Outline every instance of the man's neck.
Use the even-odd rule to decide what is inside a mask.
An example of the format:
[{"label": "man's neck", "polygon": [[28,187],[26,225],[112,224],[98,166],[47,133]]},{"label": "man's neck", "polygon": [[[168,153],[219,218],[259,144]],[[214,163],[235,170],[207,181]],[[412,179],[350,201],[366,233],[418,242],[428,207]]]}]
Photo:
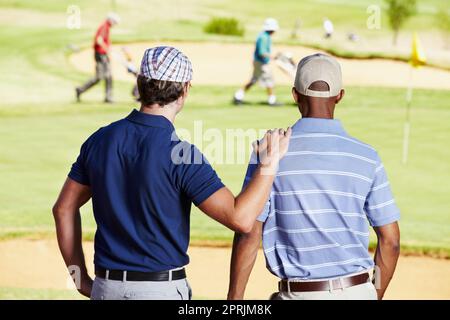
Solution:
[{"label": "man's neck", "polygon": [[302,118],[310,118],[325,119],[331,120],[335,118],[333,117],[326,116],[314,115],[310,115],[306,116],[302,115]]},{"label": "man's neck", "polygon": [[327,101],[328,99],[312,97],[308,97],[307,101],[301,105],[299,103],[299,109],[302,114],[302,117],[307,118],[333,119],[334,117],[335,104],[330,101]]},{"label": "man's neck", "polygon": [[329,119],[334,119],[334,114],[331,112],[307,112],[309,113],[302,114],[302,118],[312,118]]},{"label": "man's neck", "polygon": [[175,120],[176,115],[176,111],[175,113],[172,108],[171,108],[167,105],[163,107],[160,106],[156,104],[148,106],[141,106],[140,111],[141,112],[152,115],[157,115],[162,116],[166,118],[173,124]]}]

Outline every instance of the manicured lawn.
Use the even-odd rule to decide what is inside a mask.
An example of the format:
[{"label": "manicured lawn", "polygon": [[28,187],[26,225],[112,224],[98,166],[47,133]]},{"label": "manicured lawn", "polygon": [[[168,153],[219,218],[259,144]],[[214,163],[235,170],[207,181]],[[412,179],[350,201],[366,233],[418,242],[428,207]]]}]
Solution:
[{"label": "manicured lawn", "polygon": [[[338,106],[337,117],[343,121],[349,133],[369,143],[379,150],[388,172],[396,198],[402,212],[402,236],[404,245],[450,249],[449,227],[450,187],[446,182],[450,177],[450,150],[446,147],[450,138],[448,127],[450,112],[445,105],[449,95],[447,91],[416,90],[413,108],[410,159],[406,166],[401,164],[402,126],[404,115],[404,89],[348,88],[346,99]],[[134,105],[129,103],[119,103],[111,107],[94,102],[95,94],[86,102],[79,105],[68,103],[55,106],[55,111],[35,112],[24,106],[28,113],[7,115],[0,118],[0,141],[3,151],[0,155],[0,168],[2,175],[0,182],[1,223],[0,234],[4,237],[31,234],[51,233],[54,229],[50,209],[82,142],[96,129],[126,115]],[[229,102],[234,88],[223,88],[195,86],[192,90],[190,100],[176,122],[178,128],[192,129],[196,121],[203,121],[203,130],[218,128],[225,136],[225,130],[231,128],[260,129],[291,125],[298,117],[298,110],[292,105],[276,108],[256,104],[264,97],[263,90],[257,89],[248,96],[249,101],[256,103],[241,108],[233,106]],[[192,213],[192,240],[197,241],[228,241],[233,234],[195,209]],[[239,192],[246,166],[242,164],[214,164],[223,180],[235,193]],[[84,210],[84,226],[91,238],[94,225],[90,208],[88,204]],[[278,89],[281,101],[290,102],[289,87]],[[207,150],[207,140],[202,147]]]},{"label": "manicured lawn", "polygon": [[[88,93],[83,104],[74,104],[74,86],[87,78],[67,63],[68,43],[88,48],[91,44],[93,31],[105,13],[111,9],[104,1],[47,1],[3,0],[0,5],[0,148],[0,238],[31,236],[38,237],[53,236],[53,224],[51,207],[82,142],[96,129],[126,115],[135,106],[130,100],[130,83],[114,82],[116,105],[108,106],[97,103],[103,98],[100,87]],[[450,251],[450,171],[449,126],[450,120],[449,91],[415,90],[413,103],[410,160],[406,166],[401,164],[401,155],[405,89],[347,88],[347,96],[338,108],[337,117],[341,119],[350,133],[378,149],[385,163],[397,201],[403,214],[401,223],[403,244],[415,248]],[[391,37],[389,30],[385,27],[375,35],[364,29],[367,14],[365,10],[369,4],[381,4],[382,0],[261,1],[206,1],[152,1],[136,0],[131,3],[118,0],[117,8],[124,21],[113,34],[113,41],[181,40],[249,42],[253,40],[268,12],[280,20],[282,28],[276,41],[289,42],[290,31],[297,16],[302,19],[302,29],[320,34],[321,19],[326,15],[338,24],[343,32],[351,27],[359,28],[366,37]],[[223,134],[227,128],[259,129],[290,125],[299,117],[296,108],[290,105],[290,89],[286,87],[278,88],[280,100],[287,102],[287,106],[275,109],[256,104],[265,98],[261,89],[254,90],[247,98],[255,103],[238,109],[229,103],[235,87],[212,87],[198,86],[194,84],[188,104],[176,123],[177,127],[192,129],[196,120],[203,121],[204,129],[217,127]],[[198,243],[212,242],[216,244],[230,241],[232,233],[193,208],[192,215],[192,240]],[[227,16],[237,12],[237,17],[246,23],[247,34],[242,38],[221,37],[202,33],[202,25],[212,16]],[[421,1],[418,16],[408,22],[406,29],[419,28],[424,31],[434,31],[433,13],[441,1]],[[235,193],[239,192],[246,165],[240,164],[214,164],[223,180]],[[82,11],[82,27],[78,30],[66,29],[66,9],[69,4],[79,5]],[[89,204],[83,210],[83,220],[86,238],[91,238],[95,227]]]}]

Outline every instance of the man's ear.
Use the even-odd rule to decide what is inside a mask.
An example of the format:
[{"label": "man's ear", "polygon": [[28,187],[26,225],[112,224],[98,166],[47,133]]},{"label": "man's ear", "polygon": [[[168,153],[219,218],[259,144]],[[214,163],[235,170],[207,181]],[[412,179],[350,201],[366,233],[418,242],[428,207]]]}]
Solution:
[{"label": "man's ear", "polygon": [[183,94],[185,98],[188,96],[190,90],[191,84],[190,82],[187,82],[184,87],[184,92]]},{"label": "man's ear", "polygon": [[343,89],[342,88],[340,92],[336,98],[335,103],[337,104],[341,101],[345,94],[345,90]]},{"label": "man's ear", "polygon": [[292,89],[292,95],[294,100],[296,104],[299,104],[299,94],[294,86]]},{"label": "man's ear", "polygon": [[[190,88],[190,81],[183,86],[183,92],[177,100],[177,104],[180,105],[184,105],[184,103],[188,96]],[[181,107],[179,111],[178,109],[178,113],[181,109]]]},{"label": "man's ear", "polygon": [[184,104],[184,102],[187,98],[189,94],[190,86],[191,86],[189,81],[183,85],[183,92],[181,96],[177,99],[177,102],[180,104]]}]

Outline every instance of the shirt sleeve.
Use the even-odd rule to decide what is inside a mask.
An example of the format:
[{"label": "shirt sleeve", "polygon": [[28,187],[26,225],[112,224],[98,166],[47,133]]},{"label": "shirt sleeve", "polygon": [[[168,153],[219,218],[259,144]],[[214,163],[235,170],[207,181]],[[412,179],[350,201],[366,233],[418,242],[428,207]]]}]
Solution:
[{"label": "shirt sleeve", "polygon": [[[258,165],[257,162],[256,154],[252,152],[252,154],[249,165],[248,166],[243,185],[242,189],[246,189],[245,188],[250,181],[256,170]],[[270,196],[267,201],[263,210],[257,218],[257,221],[264,222],[266,221],[270,212],[270,206],[271,202],[270,201]]]},{"label": "shirt sleeve", "polygon": [[90,185],[90,182],[88,174],[85,163],[86,156],[87,142],[88,144],[87,140],[82,146],[80,150],[79,156],[77,157],[76,161],[72,166],[70,171],[68,175],[68,177],[77,182],[84,185]]},{"label": "shirt sleeve", "polygon": [[179,142],[184,144],[183,152],[185,152],[181,163],[175,164],[180,188],[192,201],[197,206],[199,205],[205,200],[220,189],[224,187],[224,185],[204,155],[194,146],[185,142]]},{"label": "shirt sleeve", "polygon": [[369,192],[365,202],[365,210],[370,223],[373,227],[386,225],[399,220],[400,218],[400,212],[396,204],[391,190],[390,185],[384,166],[379,157],[378,157],[376,165],[374,178]]}]

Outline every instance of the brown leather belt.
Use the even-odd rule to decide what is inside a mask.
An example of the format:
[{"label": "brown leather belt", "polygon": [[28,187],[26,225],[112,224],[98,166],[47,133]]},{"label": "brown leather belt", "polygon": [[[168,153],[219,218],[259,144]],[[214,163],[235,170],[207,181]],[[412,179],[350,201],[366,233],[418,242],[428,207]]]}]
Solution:
[{"label": "brown leather belt", "polygon": [[368,273],[353,276],[334,279],[330,280],[316,281],[310,281],[298,282],[283,280],[279,282],[279,292],[297,292],[320,291],[327,291],[347,288],[358,285],[363,284],[370,281],[370,277]]}]

